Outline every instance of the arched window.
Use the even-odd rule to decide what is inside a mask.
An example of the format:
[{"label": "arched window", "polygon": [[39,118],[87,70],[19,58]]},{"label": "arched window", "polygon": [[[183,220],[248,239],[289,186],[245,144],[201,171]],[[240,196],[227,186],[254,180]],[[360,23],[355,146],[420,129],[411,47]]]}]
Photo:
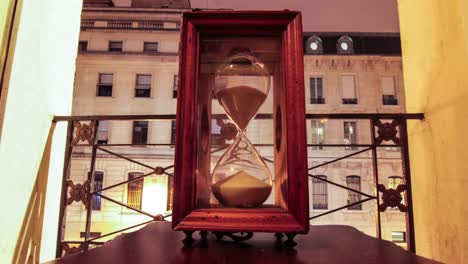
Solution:
[{"label": "arched window", "polygon": [[[389,176],[388,179],[387,189],[394,189],[396,190],[399,185],[404,184],[403,179],[402,177],[398,176]],[[405,204],[405,198],[403,194],[404,193],[401,193],[402,199],[401,203],[404,204]],[[398,208],[393,208],[396,209]]]},{"label": "arched window", "polygon": [[[360,177],[355,175],[351,175],[346,177],[346,183],[348,188],[358,191],[361,191],[361,179]],[[351,204],[357,202],[361,200],[361,195],[358,193],[348,190],[348,197],[347,204]],[[348,210],[362,210],[362,204],[360,203],[348,207]]]},{"label": "arched window", "polygon": [[[137,180],[129,182],[127,185],[127,205],[134,208],[139,209],[141,209],[142,201],[143,186],[144,180],[143,178]],[[128,180],[132,180],[136,178],[140,177],[144,174],[143,173],[137,172],[130,172],[128,175]]]},{"label": "arched window", "polygon": [[316,176],[320,178],[321,179],[314,178],[312,178],[312,191],[313,209],[328,209],[328,193],[327,184],[324,180],[319,180],[322,179],[326,180],[328,178],[324,175],[318,175]]}]

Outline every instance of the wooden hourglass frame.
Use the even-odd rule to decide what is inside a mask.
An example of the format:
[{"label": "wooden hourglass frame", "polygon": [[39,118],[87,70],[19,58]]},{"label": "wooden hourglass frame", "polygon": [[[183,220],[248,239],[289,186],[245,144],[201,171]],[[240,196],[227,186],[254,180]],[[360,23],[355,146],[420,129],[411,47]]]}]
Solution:
[{"label": "wooden hourglass frame", "polygon": [[[204,239],[208,231],[215,233],[218,238],[227,235],[234,239],[241,240],[252,237],[254,232],[267,232],[287,235],[286,245],[294,246],[293,238],[297,234],[307,233],[309,229],[309,220],[304,87],[302,33],[301,16],[299,12],[285,11],[200,11],[183,13],[181,32],[177,113],[172,228],[186,233],[185,244],[193,242],[192,233],[198,230]],[[213,169],[211,151],[211,120],[216,116],[227,114],[239,129],[238,138],[232,143],[247,142],[243,130],[251,118],[244,108],[239,108],[246,117],[238,118],[225,106],[223,112],[215,113],[215,103],[231,96],[255,100],[256,94],[258,98],[270,94],[272,98],[271,119],[273,131],[272,151],[274,155],[272,173],[267,168],[265,176],[258,176],[259,172],[234,168],[231,173],[218,167],[223,161],[221,157]],[[262,85],[255,81],[253,85],[256,91],[245,88],[223,94],[223,82],[227,82],[227,87],[232,89],[236,84],[222,78],[217,81],[216,76],[222,63],[249,66],[264,62],[267,70],[270,91],[264,91],[261,96],[257,93]],[[230,192],[228,187],[235,186],[239,182],[246,183],[258,194],[251,197]],[[268,185],[271,190],[272,204],[266,205],[263,200],[269,194]],[[236,232],[248,233],[246,237],[235,236]],[[240,47],[248,52],[232,52]],[[248,73],[252,76],[262,75],[258,73]],[[228,185],[229,180],[221,181],[231,176],[231,181]],[[237,183],[232,180],[235,175],[241,175],[236,177]],[[260,165],[265,161],[259,156]],[[220,187],[225,187],[219,196]],[[217,100],[212,100],[212,96],[218,96]],[[259,194],[263,189],[266,194]]]}]

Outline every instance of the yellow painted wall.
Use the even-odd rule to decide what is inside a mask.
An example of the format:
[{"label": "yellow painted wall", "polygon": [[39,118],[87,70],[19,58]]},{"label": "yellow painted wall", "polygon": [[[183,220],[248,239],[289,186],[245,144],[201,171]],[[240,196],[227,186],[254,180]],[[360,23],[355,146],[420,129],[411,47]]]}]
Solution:
[{"label": "yellow painted wall", "polygon": [[468,0],[399,0],[399,8],[403,56],[404,82],[406,90],[407,108],[408,112],[425,112],[426,121],[411,123],[409,127],[409,139],[414,203],[416,242],[417,253],[447,263],[468,263],[468,134]]},{"label": "yellow painted wall", "polygon": [[11,16],[13,8],[14,1],[12,0],[2,0],[4,1],[0,1],[0,69],[2,68],[4,61],[4,60],[6,53],[5,49],[6,47],[6,41],[8,38],[9,27],[11,22]]},{"label": "yellow painted wall", "polygon": [[[80,22],[81,0],[23,0],[18,30],[9,79],[2,133],[0,141],[0,211],[3,215],[0,219],[0,225],[2,229],[0,243],[0,263],[10,263],[17,244],[20,229],[26,214],[26,210],[36,178],[53,116],[58,115],[69,115],[71,111],[72,91],[74,75],[74,69]],[[48,187],[48,195],[55,195],[55,199],[48,199],[53,202],[46,205],[46,216],[57,219],[60,177],[64,148],[64,132],[62,128],[54,137],[55,141],[62,141],[60,145],[54,141],[49,172],[54,176],[49,176]],[[56,232],[57,226],[46,222],[43,227],[50,233]]]}]

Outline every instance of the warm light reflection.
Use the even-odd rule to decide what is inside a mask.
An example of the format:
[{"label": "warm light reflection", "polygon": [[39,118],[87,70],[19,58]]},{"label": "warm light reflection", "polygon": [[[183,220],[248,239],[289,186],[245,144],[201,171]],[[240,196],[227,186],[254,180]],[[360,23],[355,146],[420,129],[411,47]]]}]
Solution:
[{"label": "warm light reflection", "polygon": [[143,189],[142,200],[142,210],[155,215],[159,214],[163,214],[166,210],[167,206],[167,176],[158,176],[156,177],[150,177],[145,180]]},{"label": "warm light reflection", "polygon": [[328,120],[328,118],[322,118],[324,119],[320,119],[320,123],[322,123],[322,124],[327,122]]}]

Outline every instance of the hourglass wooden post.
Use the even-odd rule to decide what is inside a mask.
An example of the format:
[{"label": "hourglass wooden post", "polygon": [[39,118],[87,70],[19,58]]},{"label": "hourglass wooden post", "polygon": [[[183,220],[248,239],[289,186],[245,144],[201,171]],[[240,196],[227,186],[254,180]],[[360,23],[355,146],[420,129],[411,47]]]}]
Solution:
[{"label": "hourglass wooden post", "polygon": [[[203,239],[207,239],[207,232],[214,232],[217,238],[229,237],[236,241],[250,239],[257,232],[277,233],[277,239],[282,239],[286,234],[285,246],[295,246],[293,239],[296,234],[308,233],[309,221],[304,83],[301,16],[299,12],[283,11],[201,11],[184,13],[181,30],[178,103],[177,107],[173,210],[173,229],[186,232],[187,238],[183,241],[188,244],[193,242],[192,233],[199,230]],[[261,131],[251,140],[249,131]],[[245,235],[235,235],[241,231]]]}]

